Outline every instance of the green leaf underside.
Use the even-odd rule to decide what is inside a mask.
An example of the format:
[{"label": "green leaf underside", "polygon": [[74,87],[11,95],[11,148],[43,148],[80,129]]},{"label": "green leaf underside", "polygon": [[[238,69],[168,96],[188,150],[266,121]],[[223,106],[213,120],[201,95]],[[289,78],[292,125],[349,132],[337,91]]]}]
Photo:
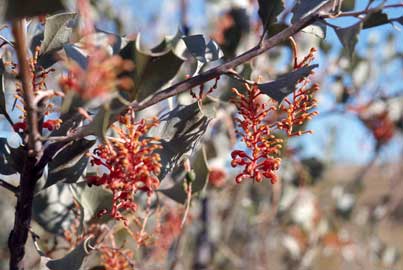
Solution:
[{"label": "green leaf underside", "polygon": [[[194,158],[191,164],[192,169],[195,173],[196,176],[194,181],[192,183],[192,194],[197,193],[204,189],[208,181],[209,171],[207,163],[206,153],[204,147],[203,147],[194,154]],[[186,202],[187,196],[184,187],[185,176],[183,173],[179,178],[180,181],[178,182],[172,187],[168,189],[160,190],[158,191],[160,192],[177,202],[182,204]]]},{"label": "green leaf underside", "polygon": [[91,147],[95,144],[95,140],[89,141],[91,140],[83,139],[76,141],[69,145],[57,154],[48,165],[48,176],[44,188],[46,188],[56,183],[60,182],[69,183],[73,183],[77,181],[82,175],[87,166],[89,158],[85,155]]},{"label": "green leaf underside", "polygon": [[84,182],[76,183],[69,186],[72,192],[74,197],[82,207],[84,214],[84,221],[87,222],[96,219],[98,212],[104,209],[109,209],[112,205],[112,193],[100,186],[93,186],[89,187],[85,181]]},{"label": "green leaf underside", "polygon": [[74,19],[77,18],[77,14],[72,12],[64,13],[54,15],[47,18],[46,21],[44,33],[44,37],[41,46],[41,54],[45,54],[52,51],[62,48],[64,44],[68,43],[73,30],[71,25]]},{"label": "green leaf underside", "polygon": [[30,0],[8,0],[7,4],[6,15],[5,13],[6,20],[10,20],[23,17],[34,17],[34,16],[50,14],[58,12],[64,10],[65,8],[61,0],[34,0],[36,1]]}]

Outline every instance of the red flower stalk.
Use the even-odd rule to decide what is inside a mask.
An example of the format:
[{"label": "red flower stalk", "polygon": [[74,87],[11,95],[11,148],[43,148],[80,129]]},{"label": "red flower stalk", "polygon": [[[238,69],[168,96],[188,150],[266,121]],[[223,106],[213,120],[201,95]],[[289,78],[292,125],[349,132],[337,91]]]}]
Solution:
[{"label": "red flower stalk", "polygon": [[[294,131],[294,127],[303,125],[306,121],[311,119],[319,113],[310,111],[317,106],[317,101],[314,97],[314,95],[319,89],[319,84],[312,84],[309,76],[300,80],[298,84],[298,89],[294,91],[291,98],[286,97],[283,103],[279,105],[279,110],[288,116],[284,119],[280,120],[277,124],[277,128],[286,132],[289,137],[294,136],[299,136],[308,133],[312,133],[312,130],[300,131]],[[307,56],[299,63],[296,54],[297,51],[295,42],[292,42],[294,54],[294,70],[310,64],[313,60],[316,49],[312,48]]]},{"label": "red flower stalk", "polygon": [[[208,95],[212,93],[217,87],[218,85],[218,81],[220,80],[220,76],[219,76],[215,78],[215,82],[214,82],[213,86],[210,87],[206,93],[204,90],[204,84],[201,84],[199,87],[199,92],[197,95],[191,88],[190,93],[192,97],[200,102],[201,101]],[[190,76],[189,77],[190,79]]]},{"label": "red flower stalk", "polygon": [[24,121],[22,122],[18,122],[13,125],[13,128],[15,132],[24,132],[26,130],[27,126],[26,122]]},{"label": "red flower stalk", "polygon": [[258,98],[262,94],[256,84],[251,87],[245,84],[247,91],[245,95],[242,94],[235,89],[231,89],[238,97],[235,103],[242,118],[235,119],[242,131],[236,131],[242,138],[242,140],[251,151],[250,155],[241,150],[234,150],[231,154],[232,158],[231,167],[244,167],[243,171],[236,178],[236,182],[239,183],[246,178],[251,178],[260,183],[264,177],[269,178],[273,184],[277,179],[275,173],[279,168],[280,162],[280,158],[275,158],[282,146],[282,140],[277,138],[271,134],[270,128],[263,121],[270,111],[276,110],[275,106],[267,108],[267,105],[259,102]]},{"label": "red flower stalk", "polygon": [[[161,261],[165,259],[168,254],[170,248],[174,242],[182,232],[182,223],[183,213],[181,210],[167,207],[165,214],[162,217],[160,216],[161,212],[157,212],[157,226],[153,234],[152,253],[150,254],[153,261]],[[189,217],[186,222],[190,222]]]},{"label": "red flower stalk", "polygon": [[[126,116],[121,118],[120,122],[125,128],[113,127],[120,138],[110,138],[108,143],[99,145],[94,151],[95,155],[91,161],[92,165],[98,165],[106,167],[109,171],[101,176],[91,176],[87,178],[88,184],[93,185],[103,186],[112,191],[113,195],[113,203],[112,208],[109,213],[110,216],[118,220],[126,220],[121,211],[125,210],[136,211],[137,206],[134,200],[134,194],[139,190],[144,191],[151,195],[154,190],[159,186],[158,176],[161,168],[160,156],[154,151],[162,146],[156,143],[157,138],[142,138],[147,132],[159,122],[155,119],[148,121],[142,120],[135,123],[132,115],[127,114]],[[105,209],[98,214],[102,215],[106,214],[109,212]]]}]

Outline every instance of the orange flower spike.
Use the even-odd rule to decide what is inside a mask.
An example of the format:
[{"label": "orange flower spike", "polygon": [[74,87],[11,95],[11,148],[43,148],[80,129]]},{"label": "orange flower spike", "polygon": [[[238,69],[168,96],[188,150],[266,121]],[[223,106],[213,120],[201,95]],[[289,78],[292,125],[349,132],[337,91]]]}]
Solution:
[{"label": "orange flower spike", "polygon": [[241,150],[235,150],[231,153],[232,161],[231,163],[232,167],[243,167],[243,171],[235,177],[238,184],[244,180],[242,179],[251,178],[260,183],[266,176],[273,184],[276,180],[274,171],[278,170],[280,162],[279,158],[272,157],[278,153],[282,142],[270,133],[270,128],[263,122],[270,111],[276,110],[274,107],[267,107],[267,105],[259,102],[258,98],[262,95],[256,84],[251,87],[249,85],[245,85],[247,91],[245,95],[240,93],[235,89],[232,91],[239,97],[234,102],[238,109],[241,118],[236,118],[235,121],[242,130],[236,131],[241,137],[246,146],[251,150],[251,155]]},{"label": "orange flower spike", "polygon": [[121,214],[124,209],[132,212],[136,211],[137,206],[133,199],[133,194],[139,190],[144,191],[149,195],[159,186],[159,181],[157,177],[161,169],[160,157],[155,151],[161,147],[154,138],[142,138],[150,129],[159,123],[156,119],[149,121],[142,120],[138,122],[134,122],[134,115],[129,113],[124,117],[120,117],[119,122],[125,127],[121,128],[113,126],[119,137],[110,139],[108,144],[99,145],[94,151],[94,156],[90,164],[106,167],[109,171],[101,176],[93,176],[87,179],[89,185],[101,185],[112,191],[113,195],[113,203],[112,208],[109,212],[106,210],[98,214],[103,215],[108,214],[114,218],[127,222],[126,218]]},{"label": "orange flower spike", "polygon": [[[277,128],[286,132],[289,137],[312,133],[312,131],[301,131],[295,132],[293,127],[303,125],[307,121],[311,119],[319,113],[315,112],[308,112],[317,106],[317,100],[313,96],[319,89],[319,85],[317,84],[310,85],[310,80],[309,76],[299,80],[299,88],[293,93],[291,101],[289,98],[285,98],[283,103],[279,107],[279,111],[283,112],[287,114],[286,118],[277,122]],[[311,48],[310,52],[304,58],[301,62],[298,62],[297,53],[297,46],[294,39],[290,38],[294,59],[294,70],[308,65],[313,61],[316,50],[315,48]]]}]

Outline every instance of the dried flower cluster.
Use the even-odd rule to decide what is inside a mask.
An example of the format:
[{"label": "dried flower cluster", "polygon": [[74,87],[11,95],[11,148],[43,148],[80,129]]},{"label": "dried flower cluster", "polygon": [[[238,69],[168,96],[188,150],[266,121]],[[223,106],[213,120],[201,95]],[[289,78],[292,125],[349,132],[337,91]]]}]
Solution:
[{"label": "dried flower cluster", "polygon": [[[235,150],[231,153],[232,161],[231,163],[232,167],[243,167],[243,171],[235,177],[238,184],[244,179],[255,179],[258,183],[262,181],[264,177],[268,179],[274,184],[277,180],[276,171],[279,169],[281,160],[279,154],[284,141],[273,134],[273,129],[281,130],[285,131],[288,137],[295,136],[299,136],[306,133],[311,133],[311,131],[295,131],[295,126],[300,126],[317,114],[317,112],[311,112],[312,108],[316,107],[316,100],[313,96],[319,88],[317,84],[311,84],[309,76],[300,80],[297,85],[297,89],[293,93],[291,99],[285,98],[283,103],[279,104],[278,108],[264,103],[261,98],[262,93],[256,84],[251,86],[246,84],[246,93],[242,94],[237,89],[232,89],[237,97],[234,102],[237,107],[239,115],[235,120],[240,129],[237,133],[250,151]],[[299,63],[296,55],[294,61],[294,68],[297,69],[307,65],[313,60],[315,49],[311,49],[308,55]],[[274,123],[267,123],[270,115],[272,120],[273,115],[286,115],[284,118],[274,119]]]},{"label": "dried flower cluster", "polygon": [[[137,206],[133,199],[134,194],[139,190],[144,191],[150,194],[159,186],[158,176],[161,168],[160,157],[155,151],[160,148],[157,138],[142,138],[150,129],[159,123],[155,118],[150,121],[142,120],[138,122],[134,122],[134,116],[130,112],[120,119],[123,128],[115,126],[112,127],[118,135],[118,138],[109,138],[107,143],[99,145],[94,151],[94,156],[91,161],[92,165],[98,165],[103,166],[109,171],[101,176],[89,176],[87,179],[88,184],[93,185],[103,186],[112,191],[113,195],[113,203],[112,208],[109,214],[114,218],[120,220],[126,220],[120,211],[124,210],[135,211]],[[100,215],[108,213],[105,209]]]}]

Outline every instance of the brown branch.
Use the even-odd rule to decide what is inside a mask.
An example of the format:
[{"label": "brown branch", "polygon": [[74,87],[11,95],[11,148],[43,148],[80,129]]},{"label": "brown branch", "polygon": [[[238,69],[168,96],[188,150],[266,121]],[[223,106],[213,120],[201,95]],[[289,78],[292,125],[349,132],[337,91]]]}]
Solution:
[{"label": "brown branch", "polygon": [[26,118],[28,129],[25,147],[26,152],[23,170],[21,174],[19,190],[15,214],[14,226],[9,236],[8,245],[10,252],[10,270],[24,270],[25,244],[28,238],[32,216],[32,207],[34,195],[34,191],[36,183],[42,174],[42,170],[38,170],[35,168],[41,149],[41,143],[38,139],[40,136],[38,129],[37,113],[35,110],[33,85],[32,82],[32,76],[27,59],[27,54],[26,50],[27,46],[25,30],[23,20],[14,20],[12,24],[12,30],[15,41],[15,45],[19,66],[19,71],[22,83],[26,114]]},{"label": "brown branch", "polygon": [[389,5],[386,5],[382,7],[368,8],[365,9],[360,11],[356,11],[344,12],[340,13],[335,16],[331,14],[321,16],[324,18],[329,18],[348,17],[357,17],[364,14],[368,14],[381,10],[392,8],[402,8],[403,6],[403,4],[393,4]]},{"label": "brown branch", "polygon": [[304,18],[270,38],[262,42],[261,46],[257,46],[238,56],[228,62],[207,71],[196,76],[180,82],[169,87],[159,92],[151,98],[140,103],[134,101],[131,105],[134,111],[139,111],[166,99],[179,94],[185,92],[194,87],[200,85],[221,75],[229,72],[239,65],[247,62],[253,58],[261,54],[287,40],[289,37],[294,35],[307,26],[314,22],[315,20],[320,18],[317,12]]},{"label": "brown branch", "polygon": [[32,75],[29,69],[28,59],[26,50],[27,46],[25,28],[24,24],[24,20],[15,20],[12,24],[12,30],[15,40],[15,47],[17,55],[19,67],[19,74],[20,74],[23,91],[23,96],[25,104],[27,126],[28,128],[28,154],[34,156],[39,152],[41,145],[40,141],[37,140],[40,136],[38,131],[38,127],[37,114],[35,110],[34,97],[33,85],[32,80]]}]

